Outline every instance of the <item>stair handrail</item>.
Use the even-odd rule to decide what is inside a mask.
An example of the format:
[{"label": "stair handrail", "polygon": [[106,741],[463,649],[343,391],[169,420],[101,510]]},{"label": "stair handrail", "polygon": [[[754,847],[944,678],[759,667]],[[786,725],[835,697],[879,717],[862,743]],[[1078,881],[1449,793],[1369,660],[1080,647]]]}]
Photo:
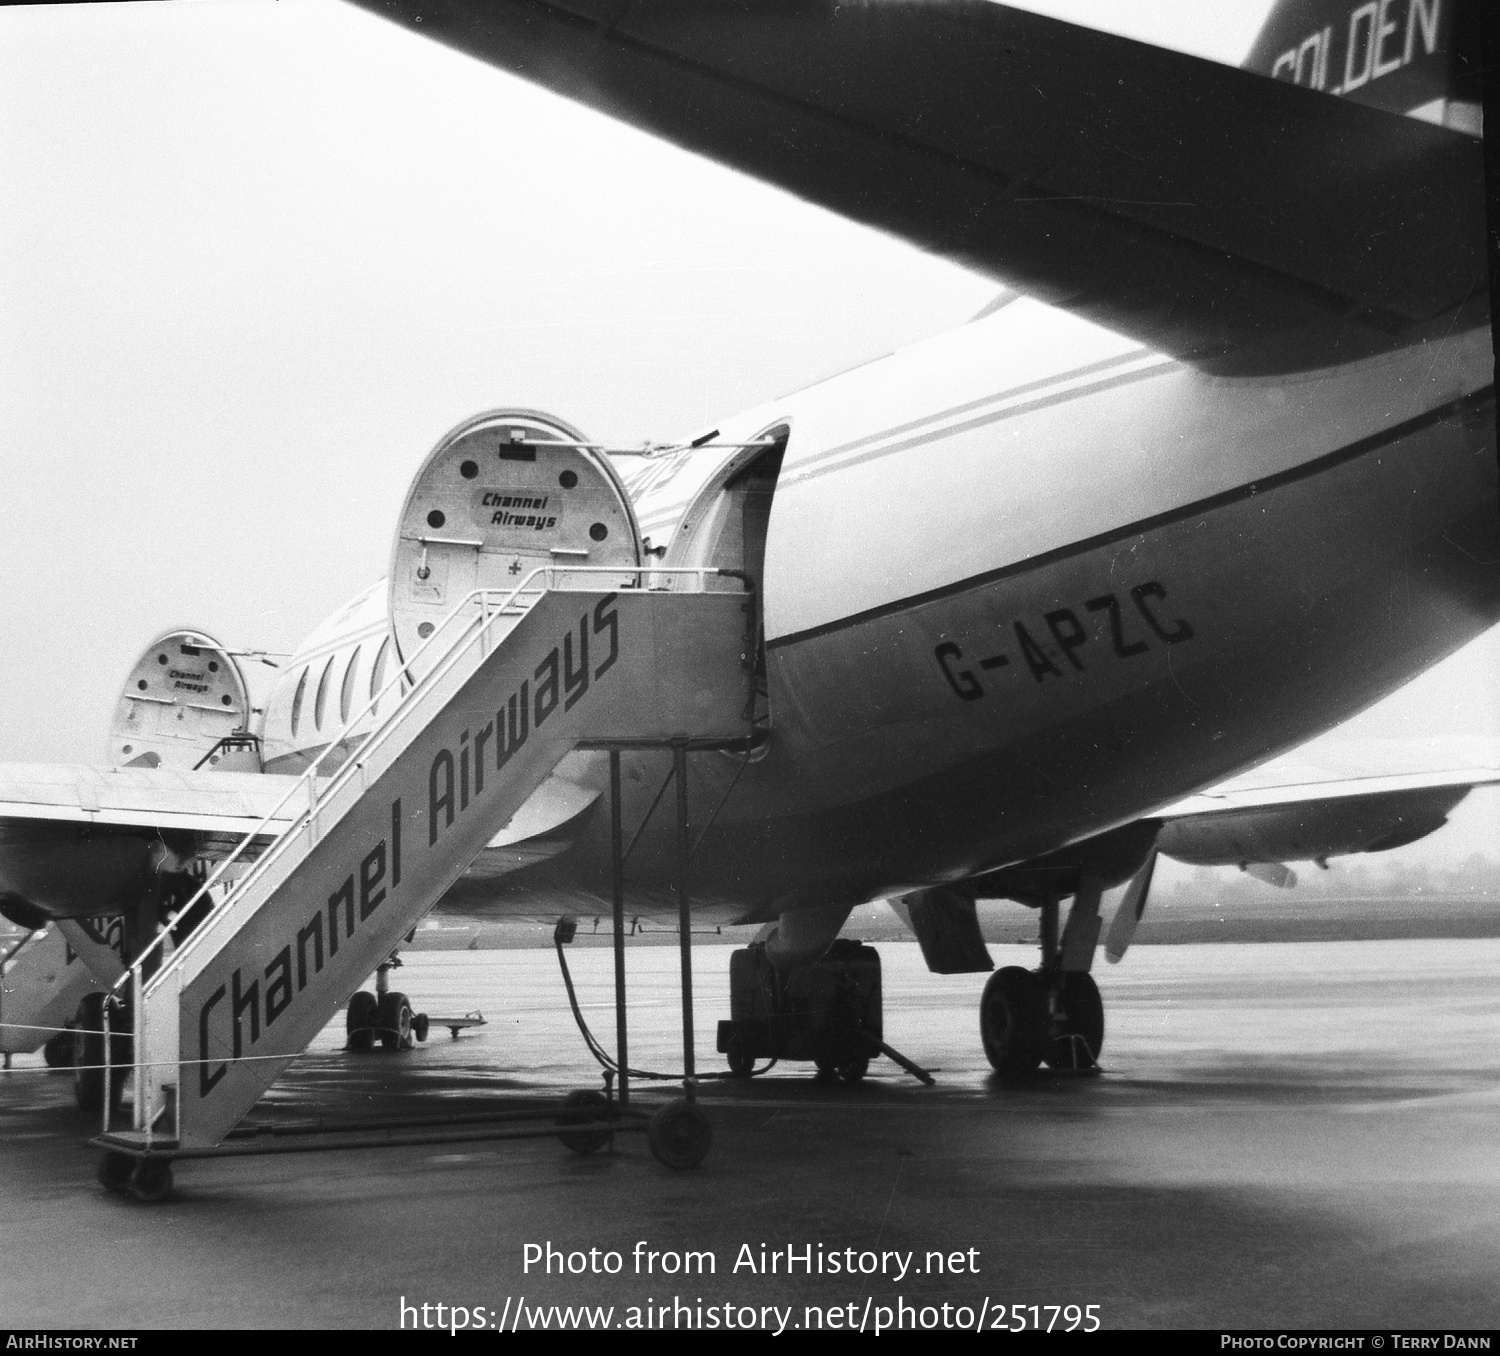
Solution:
[{"label": "stair handrail", "polygon": [[[144,961],[164,946],[174,923],[202,899],[261,833],[276,822],[280,812],[305,786],[308,805],[283,826],[249,870],[199,924],[153,977],[154,981],[187,959],[201,939],[210,933],[261,873],[283,854],[293,835],[315,816],[320,804],[349,781],[371,751],[384,742],[415,705],[501,617],[507,616],[539,576],[590,574],[613,576],[697,575],[701,586],[708,576],[737,576],[737,572],[709,566],[677,567],[647,566],[585,566],[554,563],[537,566],[511,589],[479,588],[466,594],[407,659],[397,666],[395,675],[342,726],[347,730],[377,708],[393,688],[408,680],[408,671],[460,615],[468,617],[467,626],[448,651],[400,697],[386,718],[374,726],[320,789],[317,784],[316,769],[340,746],[336,741],[328,745],[292,782],[286,793],[209,876],[109,988],[108,997],[113,999],[133,979],[137,996],[142,993]],[[503,593],[505,598],[490,611],[489,597]],[[474,616],[470,608],[477,600],[481,615]],[[548,589],[537,589],[538,599]]]}]

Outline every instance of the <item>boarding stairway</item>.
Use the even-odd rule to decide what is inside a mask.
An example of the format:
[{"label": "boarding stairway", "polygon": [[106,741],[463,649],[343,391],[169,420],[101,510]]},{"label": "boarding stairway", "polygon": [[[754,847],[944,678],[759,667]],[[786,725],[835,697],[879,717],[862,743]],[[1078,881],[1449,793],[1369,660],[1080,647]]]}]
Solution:
[{"label": "boarding stairway", "polygon": [[134,1066],[112,1071],[134,1087],[134,1129],[108,1137],[123,1146],[188,1150],[219,1145],[290,1062],[301,1053],[571,750],[643,747],[746,747],[750,732],[752,601],[717,570],[626,570],[554,565],[533,570],[515,589],[470,591],[351,724],[395,705],[332,774],[315,762],[245,845],[297,806],[293,820],[249,866],[236,852],[205,884],[204,892],[231,881],[227,893],[181,947],[166,956],[165,933],[117,985],[134,1015]]}]

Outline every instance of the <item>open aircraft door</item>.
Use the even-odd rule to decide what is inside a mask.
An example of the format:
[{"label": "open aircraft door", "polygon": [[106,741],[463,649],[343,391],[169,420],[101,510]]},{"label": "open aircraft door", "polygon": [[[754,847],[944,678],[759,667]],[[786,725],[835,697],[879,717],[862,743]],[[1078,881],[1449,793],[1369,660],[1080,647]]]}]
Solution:
[{"label": "open aircraft door", "polygon": [[126,678],[110,727],[107,760],[111,766],[192,769],[200,768],[260,772],[259,746],[250,729],[254,713],[246,678],[233,655],[204,632],[184,629],[167,631],[148,644]]},{"label": "open aircraft door", "polygon": [[[732,573],[705,581],[704,587],[712,591],[750,591],[754,610],[756,692],[753,725],[764,734],[770,724],[764,637],[764,598],[765,554],[777,484],[790,433],[787,423],[779,421],[742,446],[736,455],[724,461],[689,497],[662,560],[667,567],[711,567]],[[652,587],[684,587],[681,576],[653,575]],[[659,511],[643,496],[642,517]],[[675,492],[669,480],[660,497],[670,497]]]},{"label": "open aircraft door", "polygon": [[497,410],[471,418],[447,435],[430,455],[413,481],[401,513],[390,574],[391,612],[399,652],[406,664],[447,614],[474,589],[495,590],[492,601],[521,584],[539,567],[623,567],[617,581],[601,578],[598,587],[636,587],[632,569],[641,563],[640,535],[628,495],[607,456],[573,427],[551,416],[528,410]]}]

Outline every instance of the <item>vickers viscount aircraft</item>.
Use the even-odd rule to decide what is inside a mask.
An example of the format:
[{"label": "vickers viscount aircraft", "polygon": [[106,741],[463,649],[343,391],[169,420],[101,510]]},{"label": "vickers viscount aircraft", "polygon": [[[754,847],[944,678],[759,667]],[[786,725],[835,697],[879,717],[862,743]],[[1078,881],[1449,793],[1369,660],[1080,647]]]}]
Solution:
[{"label": "vickers viscount aircraft", "polygon": [[[172,1071],[138,1076],[146,1116],[177,1114],[182,1142],[220,1137],[282,1064],[293,1055],[433,905],[502,919],[608,913],[612,886],[610,740],[616,750],[630,915],[676,919],[677,834],[656,808],[676,764],[666,738],[700,710],[742,728],[689,766],[693,908],[709,922],[768,925],[743,967],[720,1044],[732,1067],[791,1052],[857,1078],[868,1047],[801,1037],[789,975],[818,965],[866,997],[864,959],[833,944],[855,904],[899,899],[934,971],[990,970],[973,901],[999,895],[1038,909],[1042,964],[995,972],[979,1006],[983,1047],[1002,1074],[1097,1057],[1104,1019],[1092,977],[1102,890],[1130,881],[1107,948],[1124,954],[1159,850],[1191,860],[1271,863],[1394,846],[1437,828],[1462,791],[1494,769],[1195,796],[1358,712],[1500,619],[1500,534],[1474,6],[1454,0],[1288,0],[1273,11],[1242,71],[974,0],[681,0],[365,0],[367,9],[994,278],[1008,290],[969,325],[631,458],[615,456],[561,419],[519,406],[478,416],[445,435],[417,472],[394,533],[390,574],[334,616],[287,660],[259,709],[231,648],[189,630],[153,640],[128,678],[111,730],[107,768],[0,768],[0,888],[16,921],[124,915],[133,954],[171,917],[177,948],[145,988],[136,1030],[160,1028]],[[283,794],[314,763],[336,793],[324,811]],[[199,879],[249,834],[249,851],[184,915]],[[657,603],[705,603],[685,633]],[[454,618],[478,668],[455,668]]]}]

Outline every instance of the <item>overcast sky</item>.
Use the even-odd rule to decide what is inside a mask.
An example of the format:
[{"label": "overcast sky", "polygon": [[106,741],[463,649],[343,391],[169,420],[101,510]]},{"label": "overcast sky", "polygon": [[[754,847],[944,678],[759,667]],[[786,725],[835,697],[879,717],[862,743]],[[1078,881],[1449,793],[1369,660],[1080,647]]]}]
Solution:
[{"label": "overcast sky", "polygon": [[[447,428],[481,409],[511,403],[549,409],[601,439],[667,438],[965,320],[996,294],[995,284],[662,144],[332,0],[205,0],[195,3],[0,8],[0,490],[5,508],[0,603],[0,760],[98,761],[118,687],[146,640],[169,625],[199,625],[230,644],[288,650],[325,615],[385,571],[396,514],[412,471]],[[1233,63],[1247,50],[1267,6],[1259,0],[1076,0],[1026,6]],[[1360,721],[1356,733],[1406,736],[1500,734],[1500,648],[1492,637]]]}]

